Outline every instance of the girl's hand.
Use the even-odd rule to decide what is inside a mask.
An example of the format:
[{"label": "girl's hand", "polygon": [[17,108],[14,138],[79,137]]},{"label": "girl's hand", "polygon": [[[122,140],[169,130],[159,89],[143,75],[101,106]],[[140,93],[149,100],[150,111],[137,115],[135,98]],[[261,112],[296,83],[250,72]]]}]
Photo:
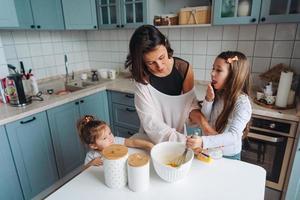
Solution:
[{"label": "girl's hand", "polygon": [[205,117],[200,110],[196,109],[197,110],[192,110],[189,115],[189,116],[191,123],[198,124],[201,128],[203,121],[206,121],[206,118]]},{"label": "girl's hand", "polygon": [[99,157],[97,158],[96,158],[90,162],[90,165],[93,166],[98,166],[103,165],[103,160]]},{"label": "girl's hand", "polygon": [[202,149],[203,143],[203,141],[201,137],[199,136],[189,136],[187,137],[186,146],[189,148],[194,149],[198,149],[198,148]]},{"label": "girl's hand", "polygon": [[214,90],[210,82],[207,87],[206,96],[205,97],[206,101],[210,102],[214,100],[215,96]]}]

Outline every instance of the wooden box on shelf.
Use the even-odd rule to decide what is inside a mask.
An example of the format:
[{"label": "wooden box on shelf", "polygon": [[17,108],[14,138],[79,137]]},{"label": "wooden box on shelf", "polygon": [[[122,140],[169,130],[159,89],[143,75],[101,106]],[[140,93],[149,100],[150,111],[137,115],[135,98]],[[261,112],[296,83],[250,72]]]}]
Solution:
[{"label": "wooden box on shelf", "polygon": [[174,25],[178,25],[178,15],[176,14],[170,14],[166,15],[156,16],[154,18],[154,25],[157,26],[163,26]]},{"label": "wooden box on shelf", "polygon": [[195,24],[209,24],[211,21],[211,7],[209,6],[200,6],[198,7],[188,7],[180,9],[179,16],[179,23],[180,25]]}]

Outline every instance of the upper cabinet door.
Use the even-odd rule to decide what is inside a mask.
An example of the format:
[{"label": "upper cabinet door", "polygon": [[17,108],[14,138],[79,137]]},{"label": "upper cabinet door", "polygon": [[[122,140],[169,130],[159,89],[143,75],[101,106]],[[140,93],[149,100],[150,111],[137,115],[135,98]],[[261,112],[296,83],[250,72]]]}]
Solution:
[{"label": "upper cabinet door", "polygon": [[6,124],[7,135],[10,143],[12,152],[18,173],[20,180],[25,199],[30,199],[50,186],[56,181],[58,180],[58,176],[54,154],[46,113],[42,112],[31,116]]},{"label": "upper cabinet door", "polygon": [[51,30],[60,29],[64,29],[64,25],[62,9],[61,1],[59,0],[31,0],[31,4],[33,16],[36,28],[38,29]]},{"label": "upper cabinet door", "polygon": [[261,0],[221,0],[217,1],[214,1],[214,18],[213,22],[215,25],[228,24],[254,24],[258,23],[260,10]]},{"label": "upper cabinet door", "polygon": [[260,19],[260,23],[270,23],[291,22],[299,22],[300,20],[300,0],[266,0],[262,1],[261,15]]},{"label": "upper cabinet door", "polygon": [[120,15],[119,4],[119,0],[97,0],[96,3],[97,1],[98,18],[99,27],[104,28],[115,28],[120,27]]},{"label": "upper cabinet door", "polygon": [[1,162],[0,169],[0,199],[21,200],[23,199],[22,191],[20,185],[18,177],[9,145],[5,130],[3,126],[0,126],[0,158]]},{"label": "upper cabinet door", "polygon": [[15,0],[15,4],[17,12],[18,22],[19,20],[19,25],[18,29],[34,29],[35,27],[32,13],[30,0]]},{"label": "upper cabinet door", "polygon": [[77,30],[82,29],[86,30],[89,29],[97,29],[96,3],[95,0],[62,0],[64,16],[66,29],[73,29]]},{"label": "upper cabinet door", "polygon": [[0,0],[0,28],[5,27],[17,27],[18,25],[18,21],[17,17],[16,12],[14,1],[15,0]]},{"label": "upper cabinet door", "polygon": [[136,27],[145,23],[146,22],[147,14],[147,10],[146,3],[148,3],[144,0],[120,0],[120,6],[122,15],[121,19],[121,26],[128,27]]}]

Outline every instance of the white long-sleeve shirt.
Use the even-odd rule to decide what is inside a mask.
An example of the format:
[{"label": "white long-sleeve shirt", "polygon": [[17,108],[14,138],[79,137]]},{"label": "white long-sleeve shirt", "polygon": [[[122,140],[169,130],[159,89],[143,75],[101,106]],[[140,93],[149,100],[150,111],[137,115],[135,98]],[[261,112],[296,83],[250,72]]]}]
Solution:
[{"label": "white long-sleeve shirt", "polygon": [[[232,156],[237,154],[241,152],[242,144],[242,139],[243,131],[245,128],[251,117],[252,109],[250,101],[247,95],[240,95],[238,98],[233,110],[231,114],[228,119],[228,123],[227,123],[223,132],[216,135],[206,136],[202,136],[203,142],[203,148],[209,148],[222,147],[223,154],[227,156]],[[213,102],[209,102],[205,100],[203,102],[202,108],[201,110],[202,112],[208,120],[210,125],[215,128],[215,123],[217,119],[223,108],[224,103],[222,99],[219,99],[213,106]]]},{"label": "white long-sleeve shirt", "polygon": [[149,84],[145,85],[140,83],[136,83],[135,102],[135,106],[141,123],[140,128],[140,133],[146,133],[147,135],[154,144],[166,141],[171,141],[186,142],[186,137],[185,122],[187,121],[189,116],[189,112],[193,109],[199,108],[197,104],[197,101],[194,89],[186,93],[177,96],[173,96],[165,94],[159,91]]}]

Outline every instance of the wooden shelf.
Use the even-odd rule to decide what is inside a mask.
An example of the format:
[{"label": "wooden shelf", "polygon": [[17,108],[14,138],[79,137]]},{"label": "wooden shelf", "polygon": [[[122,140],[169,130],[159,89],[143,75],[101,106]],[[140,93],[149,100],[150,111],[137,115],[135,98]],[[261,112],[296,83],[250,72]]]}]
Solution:
[{"label": "wooden shelf", "polygon": [[176,25],[162,26],[155,26],[158,28],[186,28],[201,27],[209,27],[213,25],[211,24],[196,24],[194,25],[191,24],[187,25]]}]

